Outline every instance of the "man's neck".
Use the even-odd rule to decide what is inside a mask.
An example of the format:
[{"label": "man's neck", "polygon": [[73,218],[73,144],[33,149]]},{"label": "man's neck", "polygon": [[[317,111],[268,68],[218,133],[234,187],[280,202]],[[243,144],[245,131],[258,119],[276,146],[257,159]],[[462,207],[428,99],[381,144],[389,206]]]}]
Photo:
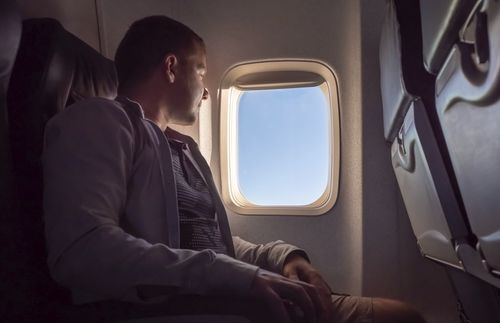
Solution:
[{"label": "man's neck", "polygon": [[154,122],[163,132],[167,128],[169,119],[168,117],[167,110],[163,105],[161,98],[155,96],[153,91],[150,91],[146,88],[142,90],[128,90],[120,91],[119,95],[127,98],[140,104],[144,112],[145,117]]}]

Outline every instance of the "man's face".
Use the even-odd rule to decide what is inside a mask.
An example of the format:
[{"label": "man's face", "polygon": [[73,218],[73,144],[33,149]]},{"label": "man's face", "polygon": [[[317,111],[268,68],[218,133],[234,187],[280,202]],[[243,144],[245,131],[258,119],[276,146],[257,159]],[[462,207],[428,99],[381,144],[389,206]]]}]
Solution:
[{"label": "man's face", "polygon": [[187,125],[193,124],[196,120],[202,101],[208,98],[208,92],[204,85],[204,77],[206,73],[206,59],[205,48],[199,44],[195,44],[193,49],[183,56],[179,58],[179,65],[175,79],[174,95],[176,99],[171,106],[170,116],[171,122],[178,124]]}]

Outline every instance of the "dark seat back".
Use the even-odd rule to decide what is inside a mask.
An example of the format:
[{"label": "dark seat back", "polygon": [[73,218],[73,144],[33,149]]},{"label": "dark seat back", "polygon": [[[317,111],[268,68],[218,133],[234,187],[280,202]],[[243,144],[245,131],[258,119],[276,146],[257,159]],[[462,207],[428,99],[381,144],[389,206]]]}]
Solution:
[{"label": "dark seat back", "polygon": [[10,147],[8,137],[7,106],[6,98],[9,81],[19,43],[21,36],[21,20],[14,1],[7,0],[0,3],[0,39],[2,40],[0,43],[0,166],[0,209],[5,211],[11,198],[9,195],[11,191],[10,172],[11,163]]},{"label": "dark seat back", "polygon": [[[0,257],[2,264],[0,267],[0,290],[4,291],[14,290],[17,286],[12,280],[12,275],[17,271],[18,267],[10,265],[19,256],[13,249],[8,247],[14,242],[9,239],[10,233],[13,229],[12,223],[15,216],[13,200],[14,194],[12,175],[12,164],[8,134],[7,105],[6,99],[8,86],[16,54],[19,44],[21,36],[21,19],[14,1],[10,0],[0,1],[0,117],[0,243],[2,246],[0,249]],[[2,298],[3,305],[0,308],[0,317],[5,317],[4,309],[8,309],[12,306],[15,306],[15,299],[13,303],[6,296]]]},{"label": "dark seat back", "polygon": [[9,177],[11,164],[10,155],[10,150],[8,136],[7,107],[6,96],[11,73],[19,43],[21,36],[21,20],[14,1],[7,0],[0,3],[0,39],[3,39],[0,43],[0,166],[0,209],[5,210],[10,199],[8,195],[10,184]]},{"label": "dark seat back", "polygon": [[[112,98],[116,96],[117,80],[113,62],[104,58],[96,51],[66,30],[55,20],[48,18],[27,20],[23,22],[23,34],[8,94],[10,129],[14,162],[16,175],[21,176],[32,184],[24,189],[33,189],[38,190],[41,182],[40,162],[45,124],[52,116],[74,102],[83,98],[97,96]],[[41,194],[30,195],[39,208]]]},{"label": "dark seat back", "polygon": [[42,186],[41,155],[45,124],[52,116],[73,102],[82,98],[94,96],[102,96],[113,98],[116,94],[117,81],[113,63],[64,29],[55,19],[31,19],[23,22],[21,40],[9,87],[7,98],[10,142],[12,151],[14,184],[16,195],[16,213],[12,220],[11,229],[7,234],[10,252],[13,256],[10,266],[13,270],[11,278],[17,287],[9,292],[14,305],[11,310],[17,318],[56,320],[59,314],[60,306],[69,300],[64,290],[60,289],[51,279],[47,268],[42,215]]}]

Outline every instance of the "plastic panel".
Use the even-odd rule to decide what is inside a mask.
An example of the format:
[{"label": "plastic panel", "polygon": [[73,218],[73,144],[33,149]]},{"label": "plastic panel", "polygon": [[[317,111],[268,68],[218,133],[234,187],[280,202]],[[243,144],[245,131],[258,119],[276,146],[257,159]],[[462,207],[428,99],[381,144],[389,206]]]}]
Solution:
[{"label": "plastic panel", "polygon": [[415,101],[410,107],[406,116],[398,138],[392,145],[391,153],[393,166],[411,224],[419,245],[423,254],[437,260],[456,267],[460,267],[459,261],[455,253],[450,231],[442,208],[436,190],[414,121],[414,109],[423,109],[421,101]]},{"label": "plastic panel", "polygon": [[[500,11],[500,5],[495,1],[486,1],[481,13],[486,16],[487,28],[483,28],[488,40],[476,44],[475,49],[487,53],[487,61],[479,65],[473,46],[462,44],[455,45],[438,77],[437,83],[438,87],[436,102],[438,113],[462,195],[472,231],[477,235],[480,249],[490,268],[500,270],[500,194],[500,172],[498,168],[500,164]],[[479,31],[477,40],[482,39]]]},{"label": "plastic panel", "polygon": [[436,74],[444,62],[450,50],[459,37],[459,32],[475,4],[478,0],[420,0],[421,15],[422,23],[423,50],[425,65],[429,72]]},{"label": "plastic panel", "polygon": [[382,28],[379,51],[381,83],[381,90],[383,106],[384,120],[384,135],[387,141],[393,141],[403,121],[406,110],[414,97],[406,90],[403,77],[401,58],[401,51],[400,28],[397,18],[396,9],[392,0],[387,4],[387,13]]}]

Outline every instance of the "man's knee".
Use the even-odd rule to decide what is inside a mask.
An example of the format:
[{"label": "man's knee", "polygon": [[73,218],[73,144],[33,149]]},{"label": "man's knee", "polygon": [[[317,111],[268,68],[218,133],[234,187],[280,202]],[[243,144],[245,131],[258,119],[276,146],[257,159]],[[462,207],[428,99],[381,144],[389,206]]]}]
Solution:
[{"label": "man's knee", "polygon": [[373,301],[373,323],[425,323],[424,318],[412,307],[408,304],[403,302],[389,299],[375,298]]}]

